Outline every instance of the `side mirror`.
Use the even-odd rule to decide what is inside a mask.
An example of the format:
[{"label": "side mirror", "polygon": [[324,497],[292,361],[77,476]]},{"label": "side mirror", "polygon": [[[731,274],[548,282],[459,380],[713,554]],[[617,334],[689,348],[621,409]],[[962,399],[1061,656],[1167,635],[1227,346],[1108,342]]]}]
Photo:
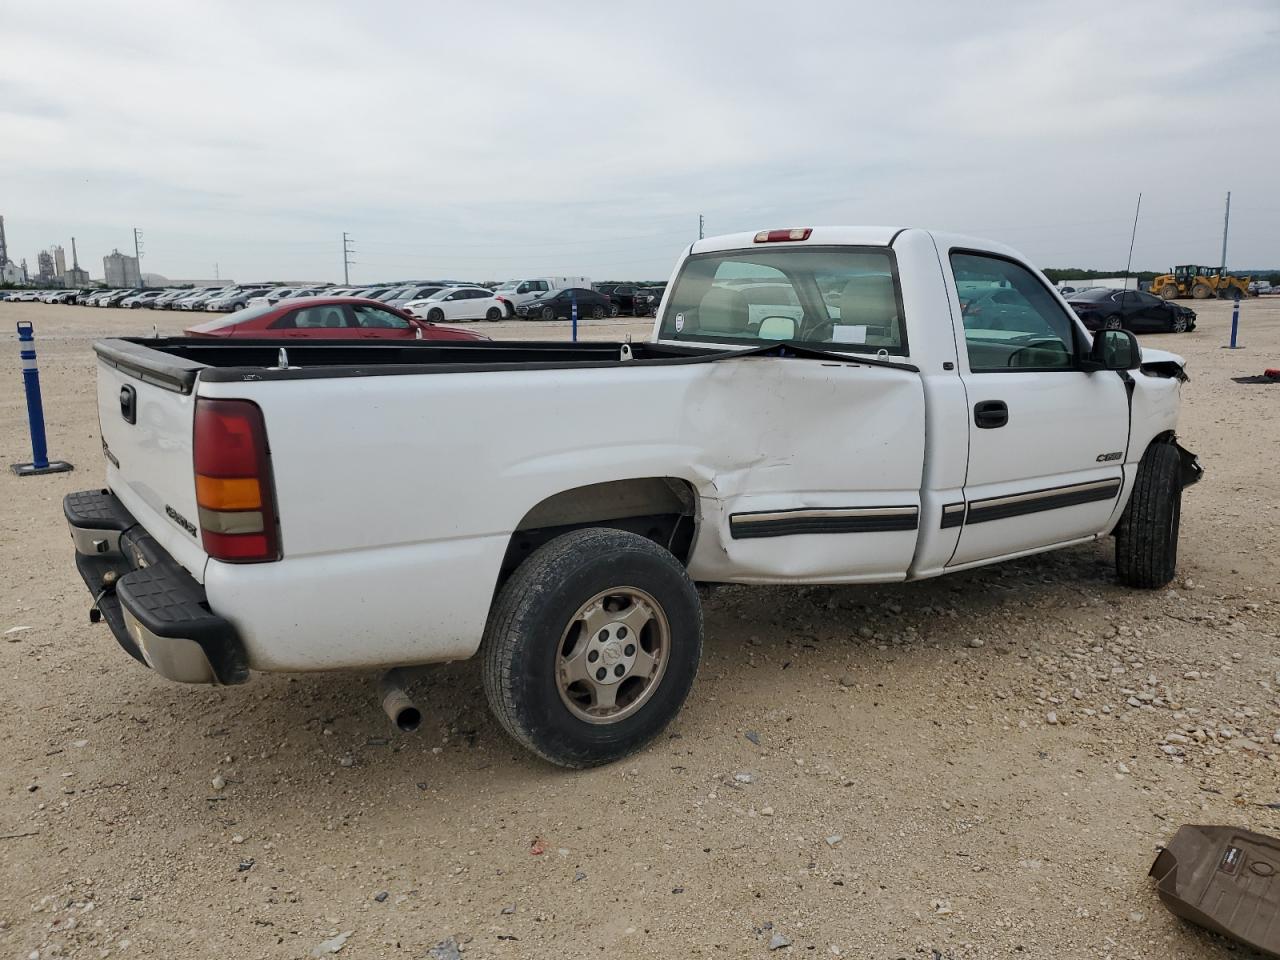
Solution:
[{"label": "side mirror", "polygon": [[1137,369],[1141,363],[1141,350],[1136,337],[1128,330],[1101,330],[1094,334],[1093,343],[1088,356],[1087,368],[1095,370],[1128,370]]}]

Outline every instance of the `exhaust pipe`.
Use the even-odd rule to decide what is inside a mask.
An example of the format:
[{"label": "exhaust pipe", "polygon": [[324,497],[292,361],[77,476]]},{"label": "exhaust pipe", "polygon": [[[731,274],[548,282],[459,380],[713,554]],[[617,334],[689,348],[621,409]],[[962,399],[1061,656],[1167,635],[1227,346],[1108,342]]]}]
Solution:
[{"label": "exhaust pipe", "polygon": [[421,712],[406,692],[409,679],[407,671],[402,668],[395,668],[386,672],[380,679],[378,685],[381,706],[393,725],[402,732],[413,732],[419,728],[422,718]]}]

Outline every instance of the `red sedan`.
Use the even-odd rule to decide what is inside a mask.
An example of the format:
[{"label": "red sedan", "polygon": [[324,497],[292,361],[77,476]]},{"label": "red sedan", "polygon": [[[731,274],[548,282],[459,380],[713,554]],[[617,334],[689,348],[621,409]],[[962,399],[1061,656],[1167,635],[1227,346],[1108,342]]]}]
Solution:
[{"label": "red sedan", "polygon": [[466,341],[489,340],[487,336],[467,330],[433,324],[376,300],[346,297],[312,297],[255,306],[193,326],[184,332],[191,337],[249,337],[258,338],[448,340]]}]

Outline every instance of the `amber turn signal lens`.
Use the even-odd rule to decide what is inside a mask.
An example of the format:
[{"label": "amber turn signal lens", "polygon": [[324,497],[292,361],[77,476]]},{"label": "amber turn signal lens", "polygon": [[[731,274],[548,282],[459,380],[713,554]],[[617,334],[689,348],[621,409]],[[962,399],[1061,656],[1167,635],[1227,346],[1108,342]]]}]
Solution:
[{"label": "amber turn signal lens", "polygon": [[261,491],[257,477],[235,478],[212,477],[197,474],[196,479],[197,503],[202,507],[213,510],[256,510],[262,506]]}]

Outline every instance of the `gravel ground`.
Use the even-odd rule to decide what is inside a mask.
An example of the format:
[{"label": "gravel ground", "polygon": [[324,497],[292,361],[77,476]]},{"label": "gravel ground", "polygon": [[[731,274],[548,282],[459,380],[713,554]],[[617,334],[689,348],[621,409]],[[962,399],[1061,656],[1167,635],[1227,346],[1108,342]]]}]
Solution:
[{"label": "gravel ground", "polygon": [[[1280,365],[1280,300],[1246,302],[1242,351],[1224,351],[1229,305],[1204,304],[1196,333],[1143,338],[1190,359],[1181,434],[1209,471],[1184,501],[1181,567],[1173,588],[1144,594],[1115,585],[1110,541],[923,583],[874,588],[721,588],[706,603],[706,659],[686,709],[660,741],[627,762],[585,773],[553,770],[512,745],[487,714],[474,661],[431,670],[415,685],[427,718],[418,736],[393,735],[377,707],[372,675],[260,675],[243,687],[220,689],[171,685],[128,660],[103,626],[91,626],[59,504],[64,493],[101,482],[91,339],[180,324],[185,315],[0,303],[0,329],[25,318],[36,320],[52,455],[77,464],[73,474],[27,480],[1,475],[0,552],[0,951],[5,957],[310,957],[325,949],[349,957],[627,957],[1090,958],[1243,957],[1241,950],[1179,922],[1161,908],[1145,875],[1158,846],[1185,822],[1225,822],[1280,835],[1280,738],[1280,416],[1280,385],[1240,385],[1230,379]],[[30,458],[15,343],[0,399],[3,463]],[[565,325],[484,324],[497,337],[565,337]],[[646,336],[647,323],[586,324],[588,337]]]}]

